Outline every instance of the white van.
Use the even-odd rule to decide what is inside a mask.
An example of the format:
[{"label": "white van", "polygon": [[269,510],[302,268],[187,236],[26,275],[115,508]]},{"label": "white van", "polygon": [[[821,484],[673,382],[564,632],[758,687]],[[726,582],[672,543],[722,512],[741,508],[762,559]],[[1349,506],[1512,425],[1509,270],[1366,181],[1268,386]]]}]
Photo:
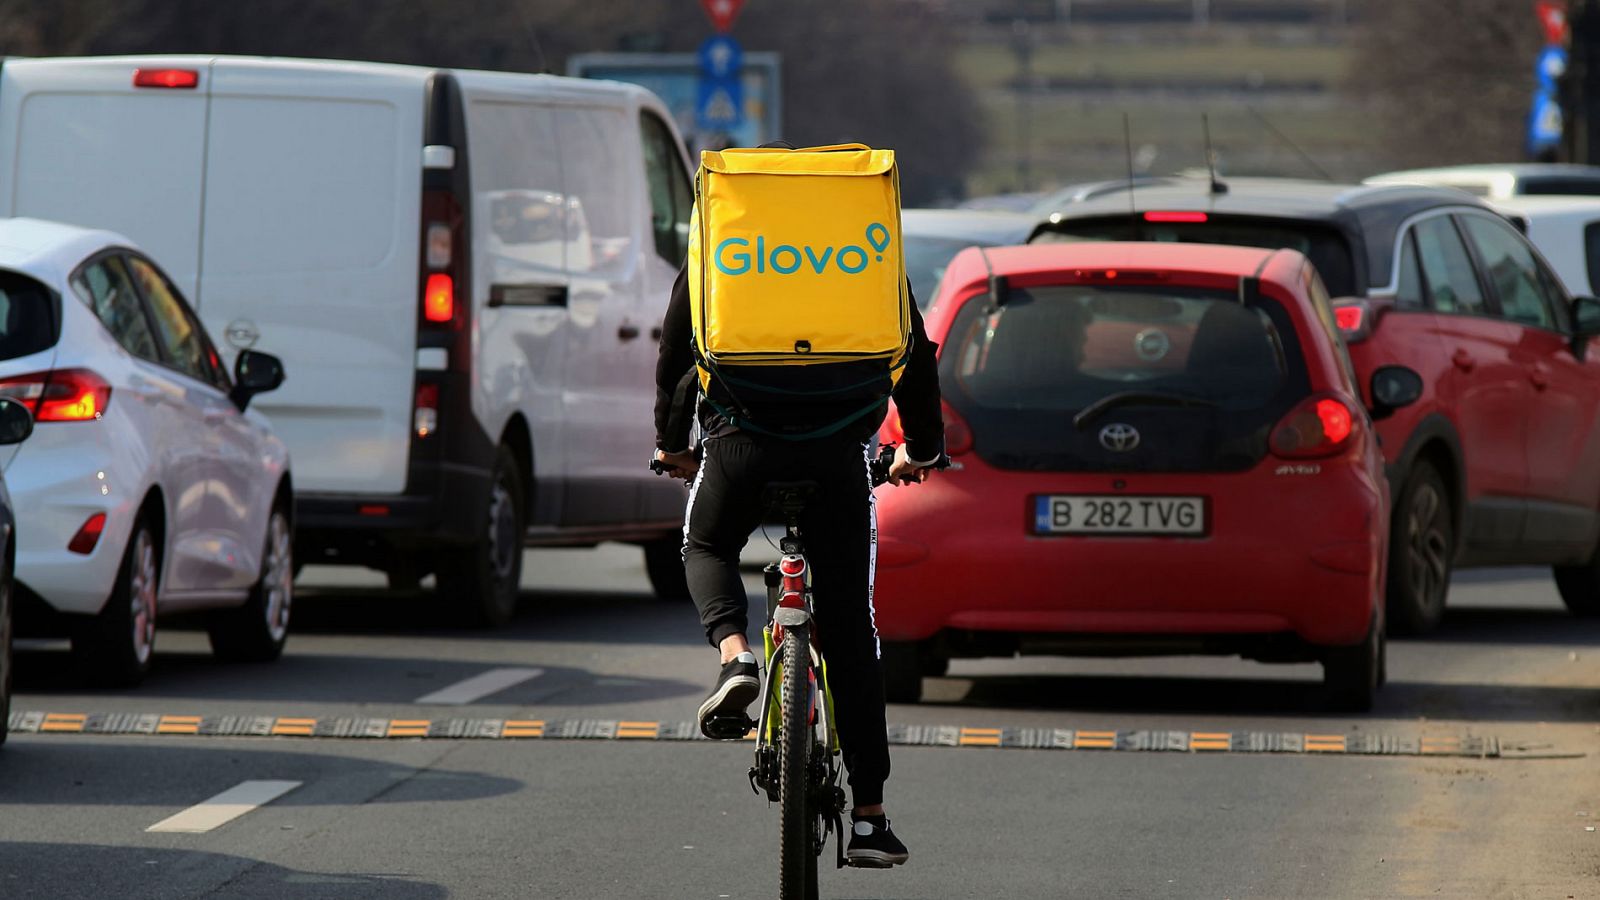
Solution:
[{"label": "white van", "polygon": [[661,101],[635,86],[558,77],[275,58],[152,56],[148,57],[6,60],[0,66],[0,215],[52,219],[126,233],[161,260],[229,354],[260,344],[281,355],[289,380],[259,403],[296,459],[298,560],[375,566],[403,587],[435,572],[441,593],[487,623],[503,622],[513,613],[523,544],[641,543],[659,592],[683,592],[678,546],[685,497],[682,485],[649,472],[656,337],[675,273],[685,253],[692,192],[685,149]]}]

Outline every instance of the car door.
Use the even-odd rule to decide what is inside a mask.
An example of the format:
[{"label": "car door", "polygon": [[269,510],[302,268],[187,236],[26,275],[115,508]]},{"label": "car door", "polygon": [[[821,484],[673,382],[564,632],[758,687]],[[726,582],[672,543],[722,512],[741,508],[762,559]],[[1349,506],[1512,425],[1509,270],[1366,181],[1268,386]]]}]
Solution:
[{"label": "car door", "polygon": [[[647,110],[640,113],[643,161],[650,220],[649,245],[641,253],[645,275],[642,318],[650,330],[651,341],[640,342],[632,362],[639,370],[637,377],[653,384],[662,319],[678,269],[684,262],[687,251],[689,219],[694,199],[687,172],[670,128],[659,117]],[[685,504],[685,491],[677,479],[647,478],[642,491],[642,516],[645,521],[669,520],[682,517]],[[653,447],[653,434],[649,442],[643,446]]]},{"label": "car door", "polygon": [[177,465],[166,473],[167,489],[179,498],[182,510],[175,522],[179,527],[172,536],[169,587],[173,591],[211,592],[249,586],[258,567],[259,548],[241,539],[259,501],[252,493],[260,489],[240,477],[243,459],[251,450],[230,421],[239,414],[219,385],[219,361],[197,320],[170,282],[149,259],[129,252],[124,260],[143,297],[170,372],[163,401],[173,409],[174,442],[184,449],[172,457]]},{"label": "car door", "polygon": [[647,377],[638,361],[650,343],[648,336],[653,323],[645,321],[640,305],[644,278],[638,243],[638,134],[622,105],[573,105],[556,106],[555,117],[567,206],[568,243],[565,262],[569,280],[569,338],[564,399],[568,463],[573,467],[562,512],[562,524],[577,526],[638,522],[642,481],[651,474],[646,464],[653,441],[653,371]]},{"label": "car door", "polygon": [[1420,220],[1412,226],[1426,306],[1433,314],[1434,331],[1450,364],[1437,388],[1444,407],[1454,412],[1465,464],[1466,504],[1464,547],[1484,552],[1500,552],[1515,545],[1521,532],[1527,482],[1526,443],[1522,435],[1534,389],[1516,355],[1522,329],[1496,315],[1453,217],[1440,213]]},{"label": "car door", "polygon": [[1596,536],[1596,506],[1600,501],[1600,468],[1588,463],[1599,454],[1600,360],[1587,353],[1581,358],[1572,351],[1569,302],[1558,281],[1524,239],[1509,224],[1488,215],[1462,214],[1459,218],[1494,295],[1499,313],[1519,334],[1512,354],[1532,389],[1522,433],[1526,448],[1528,509],[1522,541],[1534,558],[1593,547]]}]

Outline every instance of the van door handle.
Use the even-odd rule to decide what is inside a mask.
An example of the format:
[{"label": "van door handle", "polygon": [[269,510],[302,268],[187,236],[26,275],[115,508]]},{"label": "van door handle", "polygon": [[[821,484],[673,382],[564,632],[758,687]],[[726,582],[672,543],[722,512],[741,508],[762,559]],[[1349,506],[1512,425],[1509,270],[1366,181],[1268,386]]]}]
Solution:
[{"label": "van door handle", "polygon": [[651,330],[650,334],[653,341],[660,341],[663,334],[663,330],[661,326],[654,326]]},{"label": "van door handle", "polygon": [[1528,370],[1529,380],[1537,390],[1543,391],[1549,384],[1548,371],[1542,364],[1535,364]]},{"label": "van door handle", "polygon": [[1476,362],[1474,357],[1470,353],[1464,349],[1458,349],[1452,356],[1451,360],[1454,366],[1463,372],[1471,372],[1475,367]]},{"label": "van door handle", "polygon": [[639,327],[632,324],[626,323],[618,328],[618,337],[623,342],[627,342],[636,339],[641,333]]}]

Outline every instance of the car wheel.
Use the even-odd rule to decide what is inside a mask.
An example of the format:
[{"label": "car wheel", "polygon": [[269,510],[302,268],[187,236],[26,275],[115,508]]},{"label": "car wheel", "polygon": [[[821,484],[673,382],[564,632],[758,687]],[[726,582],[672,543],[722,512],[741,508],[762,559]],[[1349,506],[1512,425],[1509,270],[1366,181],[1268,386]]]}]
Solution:
[{"label": "car wheel", "polygon": [[0,744],[4,743],[7,737],[9,720],[12,682],[12,639],[13,623],[12,600],[14,567],[8,563],[3,579],[0,583]]},{"label": "car wheel", "polygon": [[1324,685],[1329,707],[1335,711],[1348,712],[1366,712],[1371,709],[1376,691],[1386,679],[1386,633],[1381,621],[1375,617],[1363,641],[1353,646],[1328,648],[1323,655]]},{"label": "car wheel", "polygon": [[503,445],[498,451],[490,483],[490,495],[481,535],[471,546],[441,554],[436,573],[439,596],[460,610],[469,623],[478,626],[501,626],[510,622],[515,612],[520,583],[525,530],[524,493],[516,459]]},{"label": "car wheel", "polygon": [[1587,618],[1600,616],[1600,550],[1586,564],[1574,566],[1558,566],[1554,568],[1554,574],[1559,593],[1568,610],[1576,616]]},{"label": "car wheel", "polygon": [[676,536],[643,545],[646,571],[656,597],[662,601],[677,602],[688,601],[690,597],[682,551],[683,544],[682,538]]},{"label": "car wheel", "polygon": [[884,681],[885,701],[894,703],[915,704],[921,701],[924,666],[920,647],[917,643],[882,641],[880,645],[880,665]]},{"label": "car wheel", "polygon": [[1417,462],[1394,507],[1390,539],[1387,592],[1388,619],[1398,634],[1422,634],[1436,627],[1443,615],[1455,551],[1453,510],[1443,480],[1434,467],[1426,462]]},{"label": "car wheel", "polygon": [[112,592],[101,612],[79,629],[72,639],[73,652],[94,681],[111,686],[131,686],[143,680],[151,666],[156,635],[156,619],[160,564],[160,556],[153,530],[142,516],[134,524]]},{"label": "car wheel", "polygon": [[272,510],[268,525],[259,580],[253,587],[246,603],[242,606],[213,613],[208,630],[213,653],[219,659],[238,662],[269,662],[280,657],[287,640],[293,596],[292,538],[287,513],[281,505]]}]

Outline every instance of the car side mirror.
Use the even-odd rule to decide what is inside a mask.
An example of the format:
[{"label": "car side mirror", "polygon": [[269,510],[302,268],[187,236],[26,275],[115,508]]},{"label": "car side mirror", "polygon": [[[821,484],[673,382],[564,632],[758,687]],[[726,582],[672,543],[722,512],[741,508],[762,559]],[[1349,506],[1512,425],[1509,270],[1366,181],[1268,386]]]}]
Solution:
[{"label": "car side mirror", "polygon": [[10,397],[0,397],[0,445],[13,445],[26,440],[32,433],[34,426],[33,416],[26,405]]},{"label": "car side mirror", "polygon": [[249,402],[256,394],[275,390],[284,382],[285,374],[281,361],[273,355],[248,349],[239,351],[234,368],[234,387],[229,397],[241,411],[247,408]]},{"label": "car side mirror", "polygon": [[1391,365],[1378,368],[1372,375],[1370,386],[1372,402],[1369,412],[1375,421],[1391,415],[1399,409],[1414,403],[1423,395],[1424,382],[1420,374],[1406,366]]},{"label": "car side mirror", "polygon": [[1590,339],[1600,335],[1600,299],[1589,296],[1574,297],[1572,308],[1574,327],[1571,346],[1574,356],[1580,360],[1584,359]]}]

